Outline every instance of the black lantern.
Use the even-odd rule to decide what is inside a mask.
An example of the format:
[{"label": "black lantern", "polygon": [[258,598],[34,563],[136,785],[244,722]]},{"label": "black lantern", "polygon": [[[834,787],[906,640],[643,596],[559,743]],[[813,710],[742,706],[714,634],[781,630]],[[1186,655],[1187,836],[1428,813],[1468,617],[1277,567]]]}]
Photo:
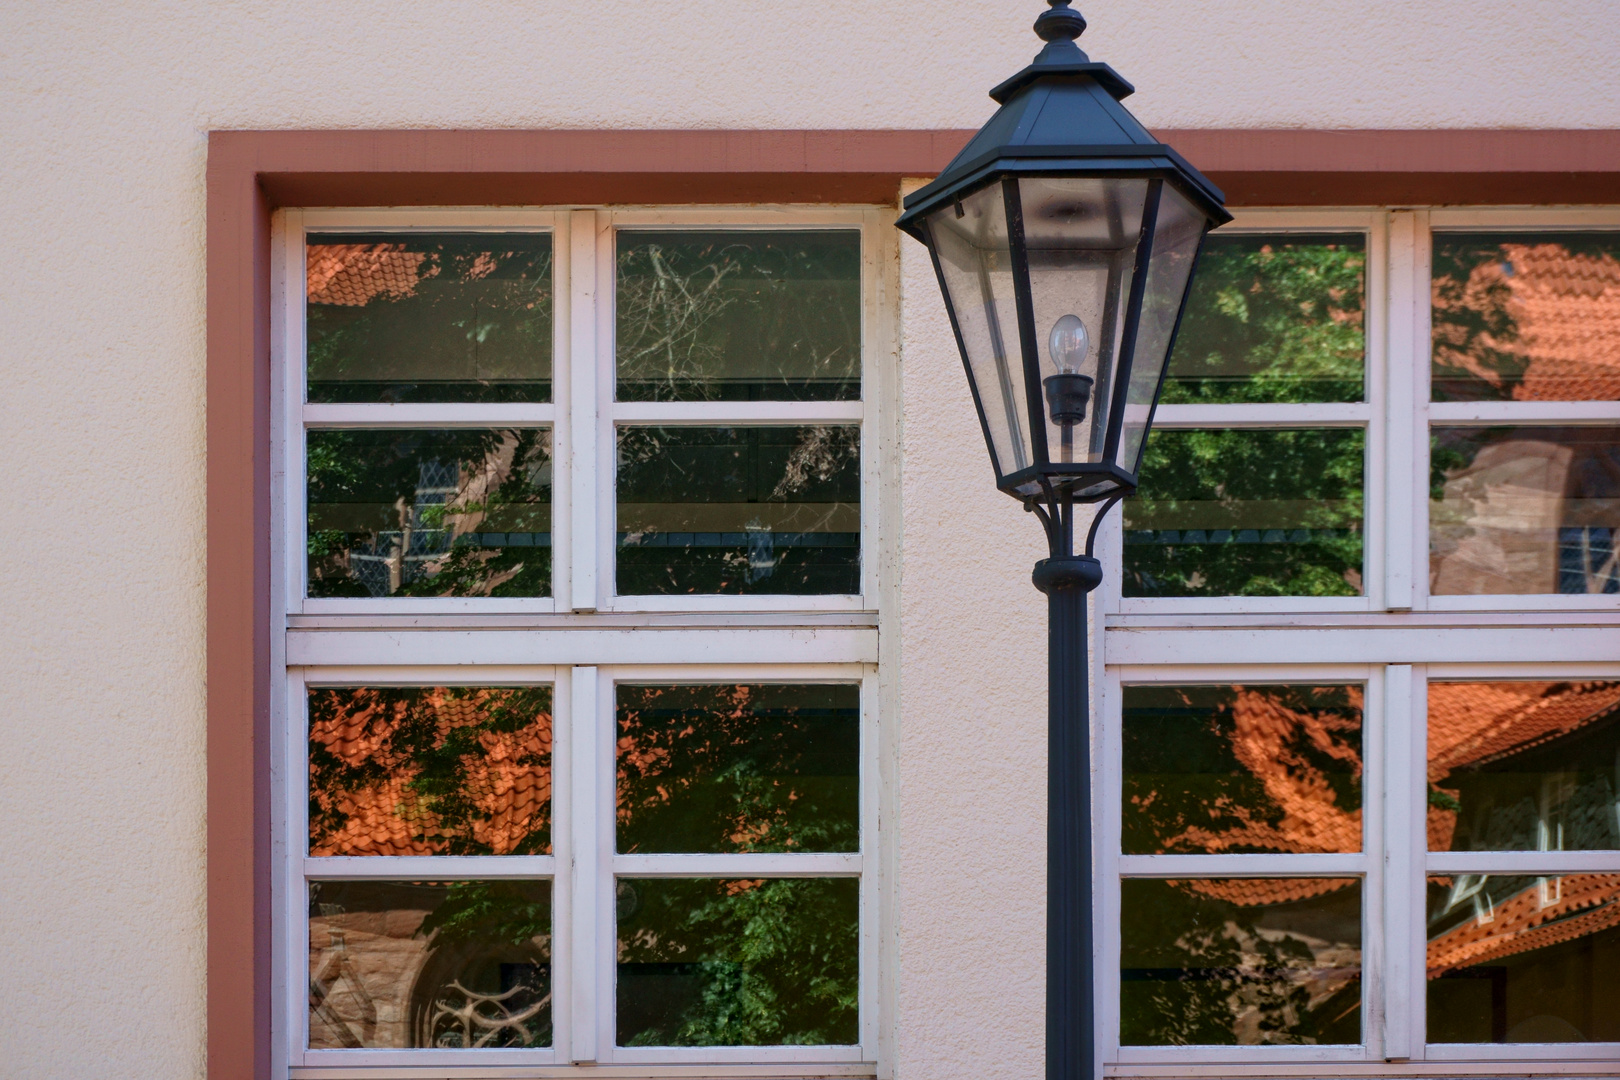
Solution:
[{"label": "black lantern", "polygon": [[[1031,65],[990,92],[1001,107],[936,180],[907,198],[898,226],[929,247],[967,373],[999,487],[1039,516],[1047,532],[1051,556],[1037,564],[1032,577],[1049,601],[1049,709],[1046,1068],[1048,1080],[1080,1080],[1094,1075],[1094,1026],[1089,747],[1085,596],[1103,577],[1092,551],[1098,524],[1112,502],[1131,494],[1203,238],[1209,229],[1229,221],[1221,192],[1171,148],[1155,139],[1119,102],[1134,89],[1107,65],[1091,62],[1075,43],[1087,23],[1065,0],[1050,0],[1034,30],[1047,43]],[[1082,554],[1074,546],[1075,504],[1100,501]]]}]

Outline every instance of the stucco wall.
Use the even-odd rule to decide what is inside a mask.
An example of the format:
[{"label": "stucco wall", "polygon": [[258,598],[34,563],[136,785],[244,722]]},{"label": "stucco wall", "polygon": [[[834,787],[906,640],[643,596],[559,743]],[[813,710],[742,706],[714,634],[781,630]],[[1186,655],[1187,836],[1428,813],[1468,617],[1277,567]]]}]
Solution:
[{"label": "stucco wall", "polygon": [[[14,508],[0,565],[0,815],[0,1076],[175,1079],[200,1075],[203,1043],[203,177],[206,130],[237,127],[975,127],[990,111],[984,90],[1028,60],[1036,1],[694,0],[666,3],[495,2],[57,3],[14,0],[0,7],[0,456]],[[905,1080],[1036,1075],[1040,1044],[1041,610],[1026,573],[1037,552],[1035,525],[992,491],[938,302],[916,250],[904,252],[906,444],[897,1063]],[[1083,43],[1144,89],[1132,103],[1146,123],[1170,126],[1620,126],[1620,57],[1612,3],[1269,1],[1230,5],[1100,1],[1083,6],[1095,27]]]}]

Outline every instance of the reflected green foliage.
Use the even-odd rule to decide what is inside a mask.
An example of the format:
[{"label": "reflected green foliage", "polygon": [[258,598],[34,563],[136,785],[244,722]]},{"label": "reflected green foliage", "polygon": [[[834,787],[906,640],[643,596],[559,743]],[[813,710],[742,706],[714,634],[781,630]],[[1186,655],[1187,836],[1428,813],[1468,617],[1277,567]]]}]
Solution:
[{"label": "reflected green foliage", "polygon": [[619,234],[616,301],[617,396],[621,400],[851,400],[860,397],[860,235],[856,231],[772,232],[734,230],[663,232],[626,231]]},{"label": "reflected green foliage", "polygon": [[544,596],[550,594],[551,460],[549,429],[452,429],[314,430],[307,437],[308,589],[309,596]]},{"label": "reflected green foliage", "polygon": [[618,753],[618,850],[625,852],[853,852],[858,844],[859,689],[853,685],[618,686],[617,688]]},{"label": "reflected green foliage", "polygon": [[1271,236],[1215,233],[1205,241],[1160,400],[1166,403],[1289,402],[1346,402],[1363,400],[1365,240],[1356,234]]},{"label": "reflected green foliage", "polygon": [[805,1045],[850,1044],[857,1042],[858,886],[857,879],[771,879],[748,881],[672,879],[627,879],[619,886],[619,962],[617,984],[617,1038],[620,1045]]},{"label": "reflected green foliage", "polygon": [[309,300],[307,308],[308,399],[313,402],[489,402],[550,400],[552,361],[552,255],[549,235],[523,234],[432,235],[366,234],[314,236],[309,247]]},{"label": "reflected green foliage", "polygon": [[1121,1045],[1228,1045],[1351,1044],[1360,1042],[1360,891],[1355,881],[1313,881],[1296,879],[1179,881],[1129,880],[1122,881],[1121,998]]},{"label": "reflected green foliage", "polygon": [[1156,429],[1150,434],[1142,463],[1140,494],[1124,503],[1126,538],[1123,589],[1125,596],[1356,596],[1362,592],[1365,433],[1359,429]]},{"label": "reflected green foliage", "polygon": [[488,774],[493,761],[549,775],[553,692],[549,686],[505,688],[421,687],[312,688],[308,692],[309,724],[309,822],[312,854],[353,854],[324,848],[335,842],[351,817],[345,806],[391,780],[402,778],[411,801],[392,810],[409,823],[420,854],[475,855],[550,853],[550,802],[542,802],[528,822],[514,822],[517,831],[494,845],[479,825],[493,820],[496,800]]},{"label": "reflected green foliage", "polygon": [[1123,792],[1122,851],[1129,854],[1359,851],[1362,765],[1362,694],[1359,686],[1198,686],[1144,685],[1123,688]]}]

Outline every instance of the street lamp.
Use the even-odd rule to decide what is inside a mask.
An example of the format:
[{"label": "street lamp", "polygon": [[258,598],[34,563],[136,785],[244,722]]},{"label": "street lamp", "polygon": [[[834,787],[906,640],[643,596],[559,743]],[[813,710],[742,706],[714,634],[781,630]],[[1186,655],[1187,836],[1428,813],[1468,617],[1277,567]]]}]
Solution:
[{"label": "street lamp", "polygon": [[[1046,44],[1032,64],[990,92],[1001,107],[936,180],[909,196],[897,225],[930,249],[1000,489],[1023,502],[1045,526],[1051,555],[1034,566],[1033,582],[1049,599],[1049,744],[1046,1071],[1048,1080],[1081,1080],[1092,1076],[1094,1020],[1088,706],[1085,597],[1102,579],[1101,565],[1091,554],[1098,524],[1112,504],[1131,493],[1205,232],[1230,220],[1222,193],[1172,149],[1157,140],[1118,102],[1134,89],[1106,64],[1094,63],[1074,44],[1087,25],[1067,0],[1051,0],[1033,27]],[[1082,554],[1074,550],[1074,505],[1099,502]]]}]

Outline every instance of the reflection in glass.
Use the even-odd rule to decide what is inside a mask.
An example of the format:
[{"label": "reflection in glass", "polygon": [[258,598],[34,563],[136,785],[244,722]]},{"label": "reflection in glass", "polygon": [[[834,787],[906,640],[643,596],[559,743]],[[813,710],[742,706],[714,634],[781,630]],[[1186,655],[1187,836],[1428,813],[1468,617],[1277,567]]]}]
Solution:
[{"label": "reflection in glass", "polygon": [[1357,879],[1296,878],[1228,879],[1122,881],[1121,1002],[1121,1045],[1226,1045],[1353,1044],[1361,1042],[1362,894]]},{"label": "reflection in glass", "polygon": [[551,933],[551,887],[549,881],[474,881],[440,882],[328,881],[309,884],[309,1045],[311,1049],[511,1048],[551,1046],[552,1038],[550,947]]},{"label": "reflection in glass", "polygon": [[519,687],[435,687],[310,688],[309,693],[309,851],[312,856],[546,854],[550,853],[552,692],[549,686]]},{"label": "reflection in glass", "polygon": [[307,435],[308,593],[311,597],[454,596],[536,597],[550,594],[552,458],[550,429],[430,429],[311,430]]},{"label": "reflection in glass", "polygon": [[1620,434],[1611,428],[1493,427],[1436,427],[1432,432],[1430,514],[1430,577],[1432,594],[1612,594],[1620,592],[1620,563],[1616,562],[1620,525]]},{"label": "reflection in glass", "polygon": [[1122,849],[1125,854],[1306,852],[1352,852],[1361,850],[1362,690],[1359,686],[1232,685],[1228,686],[1142,685],[1123,688],[1123,794]]},{"label": "reflection in glass", "polygon": [[1517,232],[1513,233],[1436,233],[1433,243],[1432,394],[1435,401],[1614,401],[1620,394],[1620,232]]},{"label": "reflection in glass", "polygon": [[621,594],[854,594],[860,591],[860,430],[852,426],[785,426],[781,427],[628,427],[619,429],[617,501],[618,558],[617,591]]},{"label": "reflection in glass", "polygon": [[858,880],[851,878],[810,879],[619,879],[618,888],[617,1044],[627,1046],[724,1046],[854,1044],[857,1040],[857,940]]},{"label": "reflection in glass", "polygon": [[616,309],[617,399],[627,401],[756,400],[852,400],[860,397],[860,233],[853,231],[773,232],[737,231],[621,232],[618,237]]},{"label": "reflection in glass", "polygon": [[1620,682],[1430,682],[1428,692],[1428,834],[1430,851],[1620,849]]},{"label": "reflection in glass", "polygon": [[1140,495],[1125,502],[1123,595],[1132,597],[1227,596],[1356,596],[1362,593],[1365,433],[1358,429],[1155,429],[1149,437],[1142,466]]},{"label": "reflection in glass", "polygon": [[312,402],[536,402],[550,401],[552,370],[552,248],[549,234],[454,234],[315,235],[306,249],[308,400]]},{"label": "reflection in glass", "polygon": [[847,852],[858,850],[859,687],[855,685],[753,685],[618,685],[617,690],[617,851],[638,853],[784,851]]},{"label": "reflection in glass", "polygon": [[1360,234],[1231,234],[1221,231],[1206,238],[1160,400],[1169,403],[1294,402],[1352,402],[1364,400],[1364,284],[1366,269],[1365,237]]},{"label": "reflection in glass", "polygon": [[1620,1041],[1620,905],[1620,874],[1568,874],[1560,876],[1489,876],[1461,874],[1428,878],[1427,1037],[1430,1043],[1556,1043]]}]

